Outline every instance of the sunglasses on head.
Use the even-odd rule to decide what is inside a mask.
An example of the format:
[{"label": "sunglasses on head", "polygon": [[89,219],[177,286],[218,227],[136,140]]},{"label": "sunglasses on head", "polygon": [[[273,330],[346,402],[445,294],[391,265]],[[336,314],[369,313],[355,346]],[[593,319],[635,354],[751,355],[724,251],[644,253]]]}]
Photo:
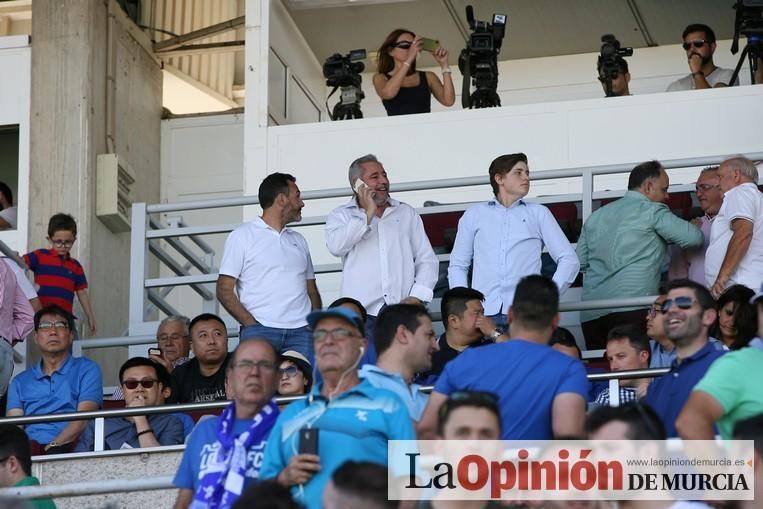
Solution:
[{"label": "sunglasses on head", "polygon": [[664,314],[668,312],[673,305],[676,305],[679,309],[686,310],[690,309],[696,300],[691,297],[685,296],[681,296],[673,299],[668,299],[664,301],[661,305],[661,312]]},{"label": "sunglasses on head", "polygon": [[126,388],[132,390],[136,389],[140,385],[146,389],[151,389],[158,380],[150,379],[146,379],[142,380],[126,380],[121,383]]},{"label": "sunglasses on head", "polygon": [[391,44],[393,45],[391,46],[395,48],[405,49],[409,49],[412,45],[413,43],[410,41],[402,41]]},{"label": "sunglasses on head", "polygon": [[705,45],[707,41],[703,40],[693,40],[695,41],[685,42],[682,44],[684,50],[689,50],[690,47],[694,46],[694,48],[701,48]]}]

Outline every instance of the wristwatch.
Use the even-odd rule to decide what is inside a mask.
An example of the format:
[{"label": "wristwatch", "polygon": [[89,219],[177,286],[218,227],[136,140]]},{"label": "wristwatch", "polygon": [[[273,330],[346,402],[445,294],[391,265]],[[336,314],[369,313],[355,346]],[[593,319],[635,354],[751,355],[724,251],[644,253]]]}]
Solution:
[{"label": "wristwatch", "polygon": [[491,337],[495,340],[497,340],[500,336],[504,335],[504,330],[500,328],[496,328],[492,334],[489,336]]},{"label": "wristwatch", "polygon": [[56,447],[57,447],[60,445],[54,440],[52,441],[44,447],[44,451],[46,452],[50,449]]}]

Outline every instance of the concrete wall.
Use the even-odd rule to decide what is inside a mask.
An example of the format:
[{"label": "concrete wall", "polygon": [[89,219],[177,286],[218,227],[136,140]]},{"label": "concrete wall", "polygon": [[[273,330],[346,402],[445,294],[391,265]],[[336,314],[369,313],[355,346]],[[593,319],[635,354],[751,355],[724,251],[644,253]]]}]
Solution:
[{"label": "concrete wall", "polygon": [[[85,481],[92,482],[126,479],[143,479],[174,475],[182,457],[182,450],[166,450],[146,449],[139,452],[126,453],[118,451],[110,451],[102,453],[67,455],[59,457],[37,457],[33,463],[32,474],[40,480],[41,485],[56,485],[77,483]],[[122,509],[168,508],[172,506],[176,497],[177,489],[140,491],[78,497],[59,497],[54,500],[59,509],[77,509],[115,507]]]},{"label": "concrete wall", "polygon": [[[173,202],[242,196],[243,192],[243,139],[244,133],[243,116],[236,113],[171,119],[162,121],[162,151],[161,202]],[[211,224],[240,224],[244,215],[240,206],[204,211],[186,211],[162,215],[161,222],[168,224],[182,220],[191,227]],[[179,311],[191,317],[202,311],[202,301],[199,295],[186,287],[174,288],[166,300]],[[208,236],[203,239],[216,251],[211,261],[215,268],[219,266],[227,233]],[[186,245],[194,247],[186,238],[180,240]],[[161,276],[171,275],[166,269]],[[208,285],[213,294],[215,285]],[[194,249],[197,254],[202,255],[199,249]],[[182,264],[186,261],[178,258]]]},{"label": "concrete wall", "polygon": [[[64,4],[57,2],[34,2],[33,7],[32,96],[31,137],[34,149],[31,154],[30,175],[29,246],[44,246],[48,219],[51,214],[61,211],[70,213],[78,220],[79,236],[71,254],[83,264],[90,283],[90,293],[98,325],[98,336],[122,335],[126,330],[128,305],[129,233],[114,234],[95,217],[96,154],[115,151],[135,171],[136,181],[132,190],[135,201],[156,202],[159,198],[160,124],[162,90],[160,67],[139,42],[148,45],[146,35],[134,28],[113,0],[110,4],[88,0],[73,0]],[[115,371],[122,359],[110,352],[100,351],[97,357],[101,362],[106,380],[116,379]]]},{"label": "concrete wall", "polygon": [[0,37],[0,67],[2,74],[0,81],[0,126],[17,126],[18,131],[3,134],[0,150],[0,157],[3,173],[1,178],[6,180],[14,192],[14,203],[18,208],[18,229],[0,232],[0,239],[16,251],[25,251],[27,238],[29,198],[29,183],[30,81],[31,49],[29,45],[29,36],[14,36]]}]

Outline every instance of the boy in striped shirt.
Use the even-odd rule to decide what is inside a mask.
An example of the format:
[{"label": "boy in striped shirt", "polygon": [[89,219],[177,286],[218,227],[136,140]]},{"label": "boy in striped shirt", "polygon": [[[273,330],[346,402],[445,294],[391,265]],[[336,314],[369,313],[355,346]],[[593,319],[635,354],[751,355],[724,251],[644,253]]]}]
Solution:
[{"label": "boy in striped shirt", "polygon": [[75,293],[79,300],[88,321],[90,335],[94,337],[96,330],[96,324],[87,290],[88,285],[84,270],[79,262],[70,255],[70,251],[76,239],[77,231],[77,224],[72,216],[62,213],[57,213],[50,218],[48,228],[49,249],[39,249],[26,254],[23,258],[27,265],[34,274],[34,281],[38,288],[38,296],[43,306],[56,305],[73,315],[73,304]]}]

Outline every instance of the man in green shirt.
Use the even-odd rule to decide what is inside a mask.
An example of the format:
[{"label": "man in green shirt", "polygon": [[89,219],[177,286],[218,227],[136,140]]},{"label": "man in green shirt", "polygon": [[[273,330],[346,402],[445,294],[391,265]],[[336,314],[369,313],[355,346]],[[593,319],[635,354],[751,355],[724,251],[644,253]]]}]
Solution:
[{"label": "man in green shirt", "polygon": [[[31,475],[31,458],[28,438],[24,431],[17,426],[10,424],[0,424],[0,487],[5,488],[11,487],[34,486],[39,485],[39,480]],[[35,499],[29,501],[29,506],[34,509],[56,509],[55,504],[49,499]]]},{"label": "man in green shirt", "polygon": [[[650,161],[638,165],[630,173],[627,192],[622,198],[595,211],[584,224],[577,246],[577,252],[583,274],[583,300],[613,299],[657,295],[662,264],[669,243],[674,243],[683,248],[701,246],[704,239],[701,229],[672,213],[665,203],[668,195],[669,179],[667,173],[658,161]],[[646,309],[629,307],[612,310],[604,309],[580,312],[582,327],[588,349],[605,348],[608,331],[617,324],[633,324],[645,328]]]}]

